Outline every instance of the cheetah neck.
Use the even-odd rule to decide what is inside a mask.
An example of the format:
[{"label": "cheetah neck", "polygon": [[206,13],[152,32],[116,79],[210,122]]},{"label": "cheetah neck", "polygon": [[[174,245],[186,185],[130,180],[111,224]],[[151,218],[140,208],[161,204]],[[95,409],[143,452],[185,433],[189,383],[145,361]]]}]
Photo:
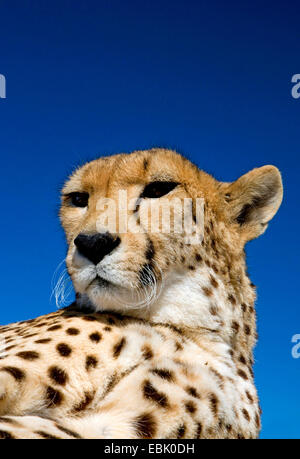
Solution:
[{"label": "cheetah neck", "polygon": [[255,343],[255,316],[253,307],[254,297],[254,292],[247,277],[240,291],[235,291],[229,283],[229,286],[221,276],[217,276],[208,267],[206,271],[202,268],[187,274],[178,272],[168,279],[158,299],[146,308],[130,311],[128,315],[156,323],[163,323],[185,329],[186,333],[197,338],[205,335],[210,340],[224,342],[234,350],[243,349],[248,356],[252,355],[252,349]]}]

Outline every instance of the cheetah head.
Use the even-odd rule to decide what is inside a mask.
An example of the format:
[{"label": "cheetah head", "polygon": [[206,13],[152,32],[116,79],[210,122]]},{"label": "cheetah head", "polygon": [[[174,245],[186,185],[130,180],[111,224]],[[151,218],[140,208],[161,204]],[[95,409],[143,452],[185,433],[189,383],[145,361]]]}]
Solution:
[{"label": "cheetah head", "polygon": [[[101,158],[86,164],[74,172],[63,188],[60,216],[68,241],[67,267],[77,293],[89,301],[97,311],[110,310],[144,317],[148,315],[160,321],[185,322],[191,326],[200,320],[203,326],[212,327],[222,326],[222,320],[217,312],[228,301],[244,302],[253,295],[246,272],[244,258],[244,244],[264,232],[268,223],[278,210],[282,199],[282,187],[280,173],[274,166],[266,166],[253,170],[232,183],[219,182],[180,155],[170,150],[153,149]],[[175,225],[184,221],[187,212],[189,221],[188,227]],[[162,212],[163,205],[169,206],[169,213]],[[166,214],[168,218],[167,230],[163,230]]]}]

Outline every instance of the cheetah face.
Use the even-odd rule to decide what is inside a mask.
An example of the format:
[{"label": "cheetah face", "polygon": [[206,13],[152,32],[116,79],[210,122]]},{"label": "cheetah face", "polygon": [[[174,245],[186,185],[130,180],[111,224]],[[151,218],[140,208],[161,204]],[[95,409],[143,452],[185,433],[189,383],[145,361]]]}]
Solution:
[{"label": "cheetah face", "polygon": [[[197,174],[198,170],[191,164],[175,153],[161,150],[113,156],[108,158],[102,158],[85,165],[74,174],[66,184],[62,193],[61,219],[66,232],[68,243],[67,266],[77,292],[86,295],[97,309],[123,310],[129,308],[141,308],[157,299],[164,285],[169,282],[173,274],[187,270],[182,261],[191,255],[193,245],[187,238],[201,237],[195,223],[195,214],[193,217],[193,201],[183,169],[188,169],[192,180],[192,173]],[[189,228],[184,227],[184,212],[190,212]],[[201,199],[201,190],[197,190],[197,197]]]},{"label": "cheetah face", "polygon": [[[88,298],[96,310],[109,310],[124,311],[144,308],[158,301],[160,295],[179,279],[190,275],[196,268],[197,261],[206,257],[211,258],[213,250],[218,250],[218,257],[228,257],[228,244],[234,240],[234,250],[242,253],[244,242],[255,236],[253,226],[247,224],[248,233],[237,220],[242,210],[250,215],[252,211],[237,204],[238,198],[230,205],[228,197],[239,192],[229,184],[220,183],[178,154],[170,150],[154,149],[150,150],[101,158],[86,164],[73,174],[63,188],[60,216],[68,242],[67,264],[76,292]],[[217,235],[211,230],[217,218],[219,230]],[[278,203],[276,199],[271,205],[274,211]],[[206,213],[210,219],[205,223]]]}]

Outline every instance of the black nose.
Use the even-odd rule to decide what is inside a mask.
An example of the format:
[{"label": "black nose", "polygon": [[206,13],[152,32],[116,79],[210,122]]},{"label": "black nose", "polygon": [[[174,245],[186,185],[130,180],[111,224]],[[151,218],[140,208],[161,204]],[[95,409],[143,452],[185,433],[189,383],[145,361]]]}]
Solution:
[{"label": "black nose", "polygon": [[77,248],[80,253],[96,265],[107,255],[113,251],[120,243],[120,237],[114,237],[108,232],[104,233],[98,233],[91,235],[81,233],[75,238],[74,242]]}]

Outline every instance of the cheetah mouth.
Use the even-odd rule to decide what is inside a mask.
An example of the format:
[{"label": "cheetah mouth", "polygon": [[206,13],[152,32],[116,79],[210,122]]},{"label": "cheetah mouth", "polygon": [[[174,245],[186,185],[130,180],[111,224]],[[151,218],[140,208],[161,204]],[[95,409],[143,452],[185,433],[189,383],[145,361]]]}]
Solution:
[{"label": "cheetah mouth", "polygon": [[106,287],[111,287],[113,284],[109,281],[105,279],[97,274],[96,278],[91,282],[91,285],[95,285],[99,287],[105,288]]},{"label": "cheetah mouth", "polygon": [[125,282],[116,283],[114,279],[106,279],[106,273],[103,275],[98,273],[90,282],[81,293],[85,294],[95,309],[100,311],[107,310],[115,310],[122,313],[125,310],[136,310],[145,308],[157,300],[161,292],[162,286],[161,281],[159,284],[149,279],[147,283],[143,284],[139,284],[135,287],[134,285],[126,286]]},{"label": "cheetah mouth", "polygon": [[108,293],[110,292],[114,292],[116,293],[117,291],[124,290],[124,287],[121,286],[111,280],[105,278],[104,276],[97,274],[93,281],[89,284],[88,288],[93,287],[91,288],[96,288],[97,290],[104,291]]}]

